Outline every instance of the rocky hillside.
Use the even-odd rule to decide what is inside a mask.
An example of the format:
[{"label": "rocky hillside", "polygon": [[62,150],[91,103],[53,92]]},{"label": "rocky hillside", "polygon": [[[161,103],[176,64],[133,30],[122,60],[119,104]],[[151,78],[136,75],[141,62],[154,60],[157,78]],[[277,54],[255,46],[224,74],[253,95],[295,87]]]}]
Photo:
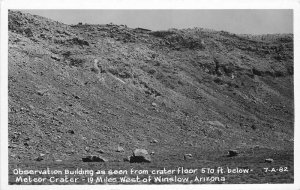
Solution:
[{"label": "rocky hillside", "polygon": [[125,25],[90,25],[86,24],[68,25],[45,18],[16,11],[9,11],[9,58],[9,84],[8,88],[9,102],[9,151],[10,161],[34,160],[41,154],[48,161],[78,159],[88,155],[101,154],[109,160],[120,160],[130,154],[136,148],[143,148],[154,153],[153,160],[183,159],[182,154],[192,153],[195,158],[203,156],[205,152],[225,152],[229,149],[247,150],[256,146],[274,150],[293,150],[294,118],[293,75],[293,34],[267,35],[238,35],[222,31],[215,31],[199,28],[178,30],[154,31],[141,28],[130,29]]}]

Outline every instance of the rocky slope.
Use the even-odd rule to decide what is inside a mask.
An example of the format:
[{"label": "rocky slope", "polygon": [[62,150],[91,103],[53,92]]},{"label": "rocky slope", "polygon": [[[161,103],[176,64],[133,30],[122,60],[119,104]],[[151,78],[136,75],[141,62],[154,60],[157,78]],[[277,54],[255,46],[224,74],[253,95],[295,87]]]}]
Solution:
[{"label": "rocky slope", "polygon": [[68,25],[45,18],[16,11],[9,11],[9,93],[9,158],[11,162],[37,159],[40,154],[45,154],[44,159],[50,161],[60,160],[81,159],[84,155],[101,154],[111,161],[118,161],[127,156],[136,148],[144,148],[151,152],[155,152],[153,163],[168,160],[182,160],[184,154],[192,153],[195,159],[205,156],[207,152],[219,152],[223,154],[229,149],[247,150],[254,147],[258,147],[275,150],[293,150],[294,118],[293,73],[293,35],[289,34],[252,36],[253,35],[237,35],[222,31],[213,31],[200,28],[179,30],[175,29],[164,31],[152,31],[140,28],[133,29],[123,25],[90,25],[86,24]]}]

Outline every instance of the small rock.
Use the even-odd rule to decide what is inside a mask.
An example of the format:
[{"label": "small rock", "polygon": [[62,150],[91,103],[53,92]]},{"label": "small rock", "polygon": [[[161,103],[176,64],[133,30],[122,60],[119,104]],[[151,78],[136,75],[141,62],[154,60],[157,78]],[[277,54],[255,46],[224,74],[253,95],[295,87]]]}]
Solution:
[{"label": "small rock", "polygon": [[155,139],[153,139],[153,141],[152,139],[150,143],[157,143],[159,142]]},{"label": "small rock", "polygon": [[228,157],[233,157],[238,155],[238,151],[236,150],[229,150],[228,153]]},{"label": "small rock", "polygon": [[100,156],[90,155],[92,156],[86,156],[88,157],[82,158],[83,163],[84,162],[107,162],[108,160]]},{"label": "small rock", "polygon": [[153,102],[151,105],[154,107],[157,107],[157,104]]},{"label": "small rock", "polygon": [[57,109],[58,111],[62,111],[64,110],[60,107],[58,107]]},{"label": "small rock", "polygon": [[192,154],[185,154],[184,156],[184,160],[188,160],[192,159]]},{"label": "small rock", "polygon": [[54,160],[57,162],[62,162],[62,160],[56,159],[58,160]]},{"label": "small rock", "polygon": [[74,130],[68,130],[67,133],[74,134],[75,134]]},{"label": "small rock", "polygon": [[274,162],[274,160],[270,158],[266,159],[265,158],[265,162],[270,163]]},{"label": "small rock", "polygon": [[149,155],[147,150],[143,149],[136,149],[133,152],[133,154],[130,158],[130,163],[138,163],[145,162],[149,163],[151,162],[151,158],[150,155]]},{"label": "small rock", "polygon": [[89,147],[85,147],[85,150],[88,151],[91,149]]},{"label": "small rock", "polygon": [[125,151],[123,147],[119,146],[118,147],[116,151],[119,152],[124,152]]},{"label": "small rock", "polygon": [[33,160],[37,161],[42,161],[44,158],[42,156],[39,156]]},{"label": "small rock", "polygon": [[41,154],[40,152],[40,157],[42,157],[46,155],[42,153]]},{"label": "small rock", "polygon": [[154,155],[156,153],[152,151],[150,154],[150,155]]},{"label": "small rock", "polygon": [[76,95],[73,97],[76,99],[80,99],[80,97]]}]

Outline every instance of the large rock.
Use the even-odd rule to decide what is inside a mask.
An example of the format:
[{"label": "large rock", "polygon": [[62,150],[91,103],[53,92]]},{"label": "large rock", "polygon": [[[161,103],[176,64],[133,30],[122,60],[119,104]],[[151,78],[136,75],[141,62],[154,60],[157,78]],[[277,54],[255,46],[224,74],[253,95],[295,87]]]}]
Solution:
[{"label": "large rock", "polygon": [[266,164],[267,163],[271,163],[275,161],[271,158],[269,158],[265,159]]},{"label": "large rock", "polygon": [[184,160],[188,160],[192,159],[192,154],[185,154],[184,156]]},{"label": "large rock", "polygon": [[86,158],[82,158],[82,161],[85,162],[107,162],[108,160],[100,156],[91,155],[89,156],[84,157]]},{"label": "large rock", "polygon": [[229,150],[228,153],[228,157],[233,157],[238,155],[239,154],[237,150]]},{"label": "large rock", "polygon": [[140,163],[144,162],[149,163],[151,162],[151,158],[147,151],[148,150],[142,149],[136,149],[133,152],[133,154],[130,158],[130,162],[133,163]]}]

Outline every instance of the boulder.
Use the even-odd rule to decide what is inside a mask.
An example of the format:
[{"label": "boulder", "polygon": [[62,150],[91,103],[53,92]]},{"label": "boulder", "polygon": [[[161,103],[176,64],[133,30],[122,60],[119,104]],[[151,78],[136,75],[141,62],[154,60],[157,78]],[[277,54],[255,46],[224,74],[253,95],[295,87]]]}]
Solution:
[{"label": "boulder", "polygon": [[85,162],[107,162],[108,160],[100,156],[91,155],[89,156],[84,157],[86,158],[82,158],[82,161]]},{"label": "boulder", "polygon": [[151,143],[157,143],[159,142],[155,139],[154,139],[149,142]]},{"label": "boulder", "polygon": [[192,159],[192,154],[185,154],[184,156],[184,160],[188,160]]},{"label": "boulder", "polygon": [[274,162],[274,160],[270,158],[266,159],[265,160],[266,163],[270,163]]},{"label": "boulder", "polygon": [[238,155],[239,154],[237,150],[229,150],[228,153],[228,157],[233,157]]},{"label": "boulder", "polygon": [[147,150],[143,149],[136,149],[133,151],[133,155],[130,158],[130,163],[140,163],[144,162],[149,163],[151,162],[151,158],[150,155],[149,155]]}]

